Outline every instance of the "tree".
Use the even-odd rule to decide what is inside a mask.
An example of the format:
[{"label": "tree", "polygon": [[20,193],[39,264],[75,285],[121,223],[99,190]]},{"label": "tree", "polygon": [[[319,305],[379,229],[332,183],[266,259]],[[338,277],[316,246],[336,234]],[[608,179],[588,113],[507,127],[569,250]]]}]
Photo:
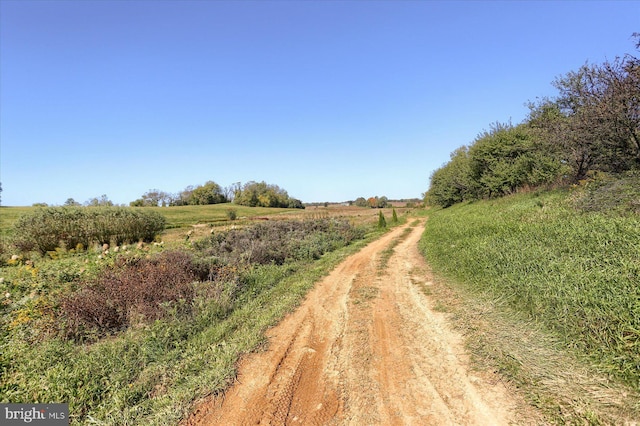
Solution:
[{"label": "tree", "polygon": [[378,224],[378,228],[386,228],[387,224],[386,225],[386,220],[381,210],[379,213]]},{"label": "tree", "polygon": [[87,206],[93,207],[102,206],[114,206],[113,202],[109,200],[106,194],[104,194],[99,198],[93,198],[85,202],[86,207]]},{"label": "tree", "polygon": [[180,192],[175,196],[172,199],[171,205],[176,206],[188,205],[189,203],[190,198],[194,188],[191,184],[184,189],[184,190]]},{"label": "tree", "polygon": [[208,181],[203,185],[196,187],[191,193],[188,204],[193,205],[204,205],[224,203],[228,201],[222,192],[222,187],[213,181]]},{"label": "tree", "polygon": [[[424,201],[445,207],[461,201],[482,197],[502,196],[523,188],[551,184],[566,180],[577,181],[584,179],[595,171],[618,173],[640,170],[640,59],[630,55],[599,65],[586,65],[555,80],[554,84],[560,93],[557,97],[530,104],[530,114],[526,121],[517,126],[497,123],[477,137],[469,148],[462,147],[452,153],[450,162],[433,172]],[[640,50],[640,33],[635,33],[636,48]]]},{"label": "tree", "polygon": [[584,179],[589,171],[594,170],[617,172],[640,168],[640,59],[628,55],[610,62],[605,62],[600,65],[584,65],[577,71],[570,72],[556,80],[554,84],[560,93],[555,101],[563,119],[556,122],[556,126],[550,129],[560,145],[565,157],[573,169],[573,180]]},{"label": "tree", "polygon": [[164,191],[157,189],[149,189],[146,193],[142,195],[141,199],[137,200],[134,203],[139,206],[141,201],[142,206],[151,206],[153,207],[170,205],[173,197],[168,193]]},{"label": "tree", "polygon": [[187,186],[184,190],[177,194],[173,195],[159,191],[164,197],[159,199],[163,206],[166,204],[173,206],[190,205],[202,205],[224,203],[228,202],[229,198],[225,195],[226,191],[219,185],[213,181],[208,181],[203,185],[199,185],[195,187],[191,185]]},{"label": "tree", "polygon": [[561,167],[560,161],[547,153],[536,141],[526,125],[515,126],[497,123],[488,131],[483,132],[469,149],[468,154],[469,158],[470,176],[479,191],[479,195],[491,197],[509,194],[525,186],[535,187],[555,180]]},{"label": "tree", "polygon": [[[460,202],[485,197],[496,197],[512,193],[523,187],[534,187],[553,182],[562,174],[564,169],[560,157],[539,139],[533,125],[525,124],[517,125],[496,123],[479,135],[471,146],[459,148],[451,154],[451,160],[431,175],[430,188],[425,197],[426,203],[447,207]],[[545,111],[535,110],[536,125],[539,126],[548,119]]]},{"label": "tree", "polygon": [[69,198],[65,201],[64,206],[80,206],[81,204],[73,199],[74,198]]},{"label": "tree", "polygon": [[228,201],[232,202],[236,191],[240,190],[241,188],[241,184],[240,182],[236,182],[232,184],[223,188],[223,194]]},{"label": "tree", "polygon": [[268,184],[265,181],[259,182],[250,181],[240,187],[237,187],[234,194],[234,203],[236,204],[254,207],[258,206],[265,207],[282,207],[305,208],[301,201],[290,197],[287,192],[276,185]]},{"label": "tree", "polygon": [[432,173],[430,180],[430,186],[429,190],[425,195],[425,201],[429,204],[438,205],[446,208],[452,205],[465,200],[476,198],[479,185],[472,179],[469,154],[469,147],[463,146],[454,151],[450,157],[450,161]]},{"label": "tree", "polygon": [[354,204],[359,207],[370,207],[370,206],[367,200],[363,197],[359,197],[355,200]]},{"label": "tree", "polygon": [[[601,137],[610,145],[617,156],[622,156],[623,160],[619,165],[625,170],[640,169],[640,59],[628,55],[622,59],[618,59],[612,63],[605,62],[600,68],[600,78],[605,86],[604,93],[600,102],[598,114]],[[612,161],[610,164],[615,167],[616,163]]]},{"label": "tree", "polygon": [[288,203],[287,207],[290,208],[305,209],[305,207],[301,200],[289,197]]}]

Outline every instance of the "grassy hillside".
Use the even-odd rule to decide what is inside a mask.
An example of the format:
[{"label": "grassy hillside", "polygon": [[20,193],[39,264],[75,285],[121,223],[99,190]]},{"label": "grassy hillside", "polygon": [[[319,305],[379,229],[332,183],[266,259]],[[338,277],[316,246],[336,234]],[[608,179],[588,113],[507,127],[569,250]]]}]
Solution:
[{"label": "grassy hillside", "polygon": [[564,341],[565,345],[587,355],[603,370],[636,389],[640,388],[640,222],[639,216],[579,211],[573,207],[570,192],[517,195],[495,200],[461,204],[431,212],[421,246],[435,273],[462,284],[467,291],[491,297],[552,330]]}]

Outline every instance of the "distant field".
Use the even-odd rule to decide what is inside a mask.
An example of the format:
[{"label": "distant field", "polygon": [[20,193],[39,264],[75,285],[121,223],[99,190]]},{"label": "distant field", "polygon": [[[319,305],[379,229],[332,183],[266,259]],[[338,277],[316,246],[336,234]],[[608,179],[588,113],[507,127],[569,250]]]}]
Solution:
[{"label": "distant field", "polygon": [[0,209],[0,236],[4,236],[9,234],[13,225],[20,215],[29,212],[35,209],[35,207],[8,207],[2,206]]},{"label": "distant field", "polygon": [[[242,224],[245,219],[263,218],[284,215],[297,218],[331,216],[348,216],[360,223],[377,220],[378,210],[353,206],[344,206],[337,204],[333,204],[326,207],[309,207],[303,210],[299,209],[255,207],[247,207],[229,203],[222,204],[168,207],[135,207],[140,209],[151,210],[161,213],[167,220],[167,234],[172,235],[178,234],[180,228],[189,228],[204,229],[208,226],[212,226],[229,224],[228,217],[229,210],[235,210],[238,223]],[[39,207],[0,207],[0,236],[8,236],[11,232],[13,225],[22,214],[32,211]],[[391,208],[382,209],[384,216],[391,216]],[[403,214],[409,209],[398,207],[396,209],[398,214]]]},{"label": "distant field", "polygon": [[229,220],[227,215],[230,210],[236,211],[237,219],[250,218],[278,214],[296,209],[278,208],[252,207],[241,206],[230,203],[225,203],[221,204],[189,206],[165,207],[143,207],[142,209],[157,211],[167,218],[167,228],[177,228],[200,224],[214,224],[219,222],[223,222]]}]

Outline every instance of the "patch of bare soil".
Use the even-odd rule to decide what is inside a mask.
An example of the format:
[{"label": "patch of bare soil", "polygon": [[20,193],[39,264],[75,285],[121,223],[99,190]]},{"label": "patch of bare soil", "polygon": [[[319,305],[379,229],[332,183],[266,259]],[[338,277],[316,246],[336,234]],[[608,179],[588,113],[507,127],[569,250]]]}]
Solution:
[{"label": "patch of bare soil", "polygon": [[[404,424],[427,425],[499,425],[528,423],[517,417],[519,401],[497,378],[470,372],[461,337],[449,325],[444,314],[436,311],[420,287],[429,286],[429,277],[417,272],[428,270],[416,246],[424,228],[422,224],[403,234],[408,225],[397,228],[345,260],[310,292],[302,305],[268,333],[268,350],[245,357],[239,366],[237,383],[224,394],[201,402],[184,425],[397,425]],[[388,261],[381,263],[384,250],[397,238],[401,238]]]}]

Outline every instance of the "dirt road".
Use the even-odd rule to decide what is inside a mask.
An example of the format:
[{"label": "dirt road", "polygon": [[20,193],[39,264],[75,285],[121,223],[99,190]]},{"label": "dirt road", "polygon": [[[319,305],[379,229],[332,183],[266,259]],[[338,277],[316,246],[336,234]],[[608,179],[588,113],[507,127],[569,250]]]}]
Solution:
[{"label": "dirt road", "polygon": [[514,404],[501,382],[470,372],[461,339],[447,323],[445,315],[437,311],[427,294],[430,283],[427,268],[416,246],[425,224],[397,228],[345,260],[310,292],[303,304],[276,327],[270,330],[268,350],[247,356],[240,365],[238,382],[222,396],[200,405],[188,421],[188,425],[401,425],[500,425],[514,422]]}]

